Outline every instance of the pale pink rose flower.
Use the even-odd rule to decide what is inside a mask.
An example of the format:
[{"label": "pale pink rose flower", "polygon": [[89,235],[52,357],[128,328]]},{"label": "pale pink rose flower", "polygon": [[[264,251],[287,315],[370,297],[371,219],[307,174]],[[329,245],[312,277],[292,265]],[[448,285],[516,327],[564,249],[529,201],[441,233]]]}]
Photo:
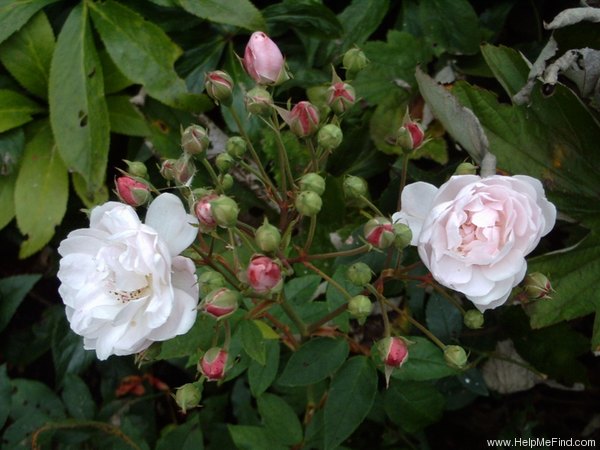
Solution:
[{"label": "pale pink rose flower", "polygon": [[246,47],[243,60],[243,64],[248,74],[259,84],[264,84],[268,85],[277,83],[285,72],[285,62],[282,53],[276,44],[263,32],[257,31],[252,34]]},{"label": "pale pink rose flower", "polygon": [[411,244],[417,246],[421,259],[439,283],[464,294],[481,311],[501,306],[508,298],[512,289],[524,278],[527,268],[525,257],[537,246],[541,238],[553,228],[556,218],[556,207],[547,200],[541,183],[536,179],[526,176],[493,176],[484,178],[474,175],[460,175],[453,177],[438,189],[429,183],[419,182],[406,186],[402,193],[402,210],[393,215],[393,221],[407,224],[413,233]]},{"label": "pale pink rose flower", "polygon": [[162,341],[187,332],[195,321],[199,290],[193,262],[179,254],[191,244],[197,235],[196,218],[186,213],[181,200],[172,194],[165,193],[158,196],[149,207],[144,225],[131,206],[116,202],[109,202],[95,208],[91,212],[89,228],[74,230],[62,241],[58,250],[61,257],[58,277],[61,282],[59,292],[66,307],[67,318],[73,331],[84,337],[84,349],[95,350],[101,361],[112,355],[128,355],[142,351],[156,341]]}]

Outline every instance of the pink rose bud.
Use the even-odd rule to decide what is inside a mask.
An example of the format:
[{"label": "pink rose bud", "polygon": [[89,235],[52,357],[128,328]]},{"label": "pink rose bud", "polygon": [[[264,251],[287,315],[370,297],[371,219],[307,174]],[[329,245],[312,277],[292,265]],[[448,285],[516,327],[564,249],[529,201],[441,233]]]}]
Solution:
[{"label": "pink rose bud", "polygon": [[263,32],[257,31],[252,34],[246,47],[243,60],[243,64],[246,71],[258,84],[269,85],[279,84],[289,78],[285,69],[285,62],[282,53],[276,44]]},{"label": "pink rose bud", "polygon": [[173,169],[175,174],[174,179],[178,184],[183,185],[190,181],[194,175],[196,171],[196,167],[192,159],[188,154],[184,153],[182,156],[175,161]]},{"label": "pink rose bud", "polygon": [[405,123],[404,123],[402,127],[398,130],[397,135],[396,142],[403,150],[407,151],[411,151],[416,149],[421,146],[424,140],[424,132],[420,126],[415,122],[410,121]]},{"label": "pink rose bud", "polygon": [[244,100],[246,108],[249,114],[261,116],[267,116],[272,113],[273,101],[271,94],[264,88],[260,86],[257,86],[246,93]]},{"label": "pink rose bud", "polygon": [[205,153],[209,146],[210,142],[207,131],[205,128],[199,125],[190,125],[183,131],[181,139],[181,144],[184,151],[190,155],[196,155]]},{"label": "pink rose bud", "polygon": [[225,105],[230,105],[232,101],[233,81],[230,75],[224,71],[216,70],[218,71],[213,71],[206,74],[205,85],[207,95],[213,99],[217,104],[222,103]]},{"label": "pink rose bud", "polygon": [[392,223],[388,219],[381,217],[377,217],[370,220],[365,224],[364,231],[365,237],[368,243],[380,249],[384,249],[389,247],[395,242],[395,235]]},{"label": "pink rose bud", "polygon": [[408,357],[408,346],[406,341],[399,337],[387,337],[378,342],[377,346],[381,359],[384,364],[384,372],[386,380],[386,385],[389,385],[389,379],[394,369],[400,368],[406,361]]},{"label": "pink rose bud", "polygon": [[546,276],[538,272],[528,274],[525,278],[523,287],[526,294],[529,298],[533,300],[538,299],[547,299],[551,298],[550,294],[554,291],[549,280]]},{"label": "pink rose bud", "polygon": [[351,107],[353,106],[356,100],[355,90],[351,85],[342,81],[332,83],[328,90],[328,96],[327,103],[336,114],[341,114],[347,111]]},{"label": "pink rose bud", "polygon": [[211,202],[219,197],[218,195],[213,192],[201,197],[194,205],[194,212],[198,220],[198,226],[203,233],[209,233],[214,230],[217,226],[217,222],[213,215],[212,209]]},{"label": "pink rose bud", "polygon": [[172,181],[175,180],[176,175],[175,171],[176,159],[167,159],[162,162],[160,169],[160,173],[163,178],[168,181]]},{"label": "pink rose bud", "polygon": [[122,201],[127,204],[134,207],[140,206],[147,203],[152,198],[148,185],[133,178],[128,176],[123,176],[116,179],[116,190],[117,194]]},{"label": "pink rose bud", "polygon": [[301,101],[293,107],[291,111],[283,117],[293,133],[300,137],[305,137],[311,135],[318,129],[320,117],[318,109],[308,101]]},{"label": "pink rose bud", "polygon": [[201,305],[201,309],[208,314],[218,319],[222,319],[234,313],[238,308],[240,297],[239,293],[224,287],[212,291],[204,298]]},{"label": "pink rose bud", "polygon": [[228,357],[227,351],[218,347],[213,347],[205,353],[199,363],[199,371],[210,381],[217,381],[223,379],[225,374]]},{"label": "pink rose bud", "polygon": [[249,284],[256,293],[267,293],[281,286],[282,280],[281,268],[276,262],[267,256],[259,255],[252,256],[252,258],[247,269],[247,278]]}]

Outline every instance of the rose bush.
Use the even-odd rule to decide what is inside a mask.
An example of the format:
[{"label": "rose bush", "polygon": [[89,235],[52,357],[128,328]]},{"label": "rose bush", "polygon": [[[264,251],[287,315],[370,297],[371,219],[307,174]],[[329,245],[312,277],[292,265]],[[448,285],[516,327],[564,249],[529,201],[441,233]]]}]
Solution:
[{"label": "rose bush", "polygon": [[556,219],[556,208],[546,198],[541,183],[536,179],[526,176],[492,176],[484,179],[473,174],[453,177],[438,189],[431,184],[419,182],[408,185],[403,191],[401,199],[402,210],[393,215],[394,222],[406,223],[412,230],[412,245],[418,246],[419,255],[436,280],[445,286],[463,293],[482,311],[500,306],[506,301],[511,291],[525,276],[527,267],[525,257],[553,227]]},{"label": "rose bush", "polygon": [[134,208],[114,201],[92,209],[89,228],[75,230],[62,242],[58,250],[62,257],[58,277],[61,282],[59,292],[66,307],[67,317],[74,332],[84,337],[85,349],[95,349],[99,359],[103,360],[112,355],[126,355],[140,352],[156,341],[162,341],[187,332],[195,322],[198,291],[194,263],[188,258],[178,255],[191,244],[197,234],[196,219],[187,213],[178,197],[165,193],[157,197],[149,207],[145,224],[141,223]]}]

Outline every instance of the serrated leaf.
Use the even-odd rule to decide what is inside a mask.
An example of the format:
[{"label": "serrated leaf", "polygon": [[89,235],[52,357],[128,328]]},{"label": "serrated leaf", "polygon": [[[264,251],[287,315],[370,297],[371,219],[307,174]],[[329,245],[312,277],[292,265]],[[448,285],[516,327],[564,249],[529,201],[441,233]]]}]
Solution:
[{"label": "serrated leaf", "polygon": [[0,279],[0,333],[6,327],[22,301],[38,280],[40,279],[41,275],[17,275]]},{"label": "serrated leaf", "polygon": [[50,4],[54,3],[59,0],[0,0],[0,44],[15,32],[19,30],[32,16],[42,8]]},{"label": "serrated leaf", "polygon": [[260,11],[248,0],[176,0],[178,4],[188,12],[196,16],[216,23],[220,23],[237,26],[253,31],[258,30],[266,30],[266,24]]},{"label": "serrated leaf", "polygon": [[305,343],[301,348],[292,355],[278,381],[281,384],[285,386],[306,386],[322,380],[333,374],[344,362],[349,352],[348,344],[344,340],[338,339],[338,340],[327,338],[315,338]]},{"label": "serrated leaf", "polygon": [[81,174],[86,181],[89,192],[96,192],[104,183],[108,157],[109,139],[109,128],[108,113],[104,97],[102,68],[96,52],[88,19],[87,1],[73,8],[59,35],[51,65],[49,90],[50,120],[60,155],[67,167]]},{"label": "serrated leaf", "polygon": [[444,343],[449,344],[457,340],[462,329],[463,319],[461,312],[445,298],[436,293],[431,295],[427,303],[426,310],[426,321],[428,329],[438,338]]},{"label": "serrated leaf", "polygon": [[71,416],[76,419],[85,420],[91,420],[94,416],[96,407],[89,389],[83,380],[78,376],[74,374],[69,374],[65,377],[64,386],[62,394],[62,398],[69,414]]},{"label": "serrated leaf", "polygon": [[264,393],[257,398],[257,404],[258,410],[263,420],[267,433],[279,443],[291,446],[300,442],[303,436],[301,423],[296,414],[289,404],[282,398],[276,395],[267,393]]},{"label": "serrated leaf", "polygon": [[3,428],[9,415],[10,410],[11,406],[11,389],[12,391],[10,380],[8,377],[6,364],[0,365],[0,429]]},{"label": "serrated leaf", "polygon": [[67,171],[58,153],[49,124],[45,121],[31,126],[21,168],[18,175],[15,188],[15,209],[18,228],[28,238],[22,244],[19,254],[20,258],[24,258],[33,254],[47,244],[54,234],[54,227],[60,223],[66,211],[68,196],[68,176]]},{"label": "serrated leaf", "polygon": [[203,439],[203,435],[197,415],[189,417],[188,415],[186,422],[180,425],[170,425],[164,428],[156,445],[156,450],[204,450]]},{"label": "serrated leaf", "polygon": [[413,382],[399,382],[393,381],[385,393],[384,405],[386,412],[392,421],[403,428],[406,432],[413,433],[419,431],[428,425],[436,422],[441,418],[444,408],[445,402],[445,398],[431,383],[411,381]]},{"label": "serrated leaf", "polygon": [[104,89],[106,95],[117,93],[134,84],[134,82],[128,79],[119,69],[113,61],[105,49],[99,50],[99,58],[102,66],[104,82]]},{"label": "serrated leaf", "polygon": [[150,130],[146,121],[141,113],[130,101],[130,97],[117,95],[118,96],[110,96],[106,98],[107,105],[109,114],[110,126],[111,131],[117,133],[130,136],[137,136],[144,137],[150,135]]},{"label": "serrated leaf", "polygon": [[320,276],[312,274],[291,279],[290,281],[286,282],[284,287],[286,300],[293,304],[300,305],[304,304],[310,301],[322,280]]},{"label": "serrated leaf", "polygon": [[266,362],[263,366],[254,360],[251,360],[248,369],[248,381],[252,395],[257,397],[268,389],[275,380],[279,366],[280,343],[277,341],[265,341],[266,357]]},{"label": "serrated leaf", "polygon": [[36,113],[44,111],[44,109],[27,97],[11,90],[0,89],[0,133],[15,128],[32,120],[32,115]]},{"label": "serrated leaf", "polygon": [[14,420],[21,418],[27,417],[35,413],[40,413],[49,418],[57,420],[62,419],[66,417],[65,409],[60,399],[51,389],[40,381],[24,379],[14,379],[11,381],[12,387],[12,404],[10,413],[10,417]]},{"label": "serrated leaf", "polygon": [[335,448],[351,435],[367,416],[373,404],[377,390],[378,377],[377,372],[371,361],[363,356],[356,356],[349,359],[339,370],[332,381],[324,411],[324,450]]},{"label": "serrated leaf", "polygon": [[146,20],[134,11],[119,3],[110,0],[102,3],[89,3],[93,22],[110,56],[123,75],[138,84],[142,84],[150,95],[164,103],[175,108],[197,112],[205,110],[211,107],[212,103],[206,96],[190,94],[187,90],[184,80],[178,77],[173,67],[174,62],[181,54],[181,49],[174,43],[170,39],[160,27]]},{"label": "serrated leaf", "polygon": [[242,345],[244,350],[251,358],[259,363],[259,364],[264,365],[266,361],[266,353],[264,341],[261,330],[258,327],[252,320],[242,320],[239,325]]},{"label": "serrated leaf", "polygon": [[409,345],[409,356],[407,360],[401,368],[394,370],[391,376],[400,380],[411,381],[416,381],[433,380],[457,374],[458,371],[448,366],[444,359],[442,350],[434,344],[425,338],[416,336],[410,336],[406,338],[415,344]]},{"label": "serrated leaf", "polygon": [[385,17],[389,7],[389,0],[353,0],[349,6],[337,16],[344,29],[343,39],[340,45],[339,51],[344,52],[354,45],[362,45],[367,39],[379,26]]},{"label": "serrated leaf", "polygon": [[341,36],[343,32],[343,28],[336,16],[330,9],[320,3],[312,2],[308,3],[300,2],[282,2],[267,7],[263,10],[263,14],[270,28],[276,35],[278,30],[280,31],[292,28],[303,32],[308,35],[327,38],[336,38]]},{"label": "serrated leaf", "polygon": [[50,65],[55,45],[55,37],[50,24],[44,12],[40,11],[18,32],[12,36],[0,46],[0,61],[17,81],[30,92],[43,99],[47,99]]},{"label": "serrated leaf", "polygon": [[287,446],[279,445],[272,440],[264,427],[241,425],[234,425],[228,424],[227,428],[237,449],[244,449],[248,450],[259,449],[280,450],[284,450],[288,448]]}]

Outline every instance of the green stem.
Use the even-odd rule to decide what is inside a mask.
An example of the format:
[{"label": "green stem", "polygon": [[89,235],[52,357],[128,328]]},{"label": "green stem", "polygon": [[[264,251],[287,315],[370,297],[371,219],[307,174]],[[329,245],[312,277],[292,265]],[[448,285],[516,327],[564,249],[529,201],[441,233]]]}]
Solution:
[{"label": "green stem", "polygon": [[295,190],[297,187],[295,183],[288,157],[287,156],[287,152],[279,129],[279,125],[276,112],[273,112],[271,120],[273,128],[275,133],[277,144],[282,185],[283,196],[284,200],[287,196],[287,186],[286,177],[290,183]]},{"label": "green stem", "polygon": [[333,252],[319,254],[307,255],[291,259],[289,259],[289,263],[294,263],[309,260],[321,260],[335,258],[340,257],[344,257],[357,255],[371,251],[373,247],[369,243],[352,249]]},{"label": "green stem", "polygon": [[304,266],[310,270],[316,273],[337,289],[347,300],[351,300],[352,296],[348,291],[332,278],[328,275],[312,264],[306,261],[303,261]]},{"label": "green stem", "polygon": [[387,299],[371,284],[367,284],[366,287],[370,292],[374,294],[379,304],[381,311],[384,324],[384,337],[391,337],[391,328],[387,311],[386,304]]},{"label": "green stem", "polygon": [[310,222],[308,234],[307,239],[304,246],[304,251],[307,252],[310,248],[312,244],[314,238],[316,227],[317,222],[317,218],[316,215],[314,215],[310,217]]},{"label": "green stem", "polygon": [[314,147],[314,145],[311,139],[307,137],[306,142],[307,142],[311,157],[312,167],[312,171],[317,172],[319,171],[319,166],[318,157]]},{"label": "green stem", "polygon": [[438,284],[432,281],[431,285],[435,291],[439,293],[461,312],[462,315],[464,316],[466,312],[465,310],[455,297],[450,294],[442,287]]},{"label": "green stem", "polygon": [[141,448],[133,442],[130,437],[125,434],[117,427],[109,423],[87,420],[88,421],[78,420],[74,421],[53,423],[46,424],[35,431],[32,436],[32,449],[36,450],[40,450],[41,448],[38,443],[38,439],[41,434],[47,431],[62,429],[94,428],[103,432],[117,437],[122,440],[125,444],[131,448],[138,450]]},{"label": "green stem", "polygon": [[234,263],[234,267],[236,271],[239,270],[240,266],[235,238],[233,232],[231,228],[226,229],[228,232],[231,249],[233,253]]},{"label": "green stem", "polygon": [[398,211],[402,210],[401,209],[401,195],[406,184],[407,180],[409,157],[406,153],[403,157],[403,161],[400,181],[399,192],[397,207]]},{"label": "green stem", "polygon": [[226,265],[222,263],[220,266],[216,264],[210,256],[205,253],[197,246],[193,246],[194,249],[202,259],[202,262],[221,274],[225,277],[230,284],[239,290],[239,286],[238,281],[235,277],[235,273]]},{"label": "green stem", "polygon": [[309,336],[309,333],[305,323],[303,321],[292,306],[288,303],[282,291],[279,297],[279,302],[284,312],[288,317],[294,324],[300,333],[303,339]]},{"label": "green stem", "polygon": [[222,194],[224,191],[222,187],[222,183],[219,180],[219,178],[209,161],[204,157],[202,159],[201,157],[201,162],[208,172],[218,193]]},{"label": "green stem", "polygon": [[385,216],[366,196],[362,195],[359,198],[369,206],[377,215],[381,217],[385,217]]},{"label": "green stem", "polygon": [[389,300],[385,299],[386,302],[390,307],[403,316],[414,326],[418,329],[440,348],[443,350],[446,348],[446,345],[442,342],[434,335],[424,326],[410,315],[395,305],[391,302]]},{"label": "green stem", "polygon": [[348,303],[344,303],[318,320],[314,322],[308,326],[308,330],[309,334],[314,332],[320,328],[323,325],[332,320],[338,316],[342,313],[347,310]]},{"label": "green stem", "polygon": [[[237,227],[233,229],[237,235],[241,238],[249,249],[254,253],[258,253],[258,252],[254,244],[249,238],[246,233],[245,233],[238,228]],[[238,224],[239,226],[239,221]]]}]

